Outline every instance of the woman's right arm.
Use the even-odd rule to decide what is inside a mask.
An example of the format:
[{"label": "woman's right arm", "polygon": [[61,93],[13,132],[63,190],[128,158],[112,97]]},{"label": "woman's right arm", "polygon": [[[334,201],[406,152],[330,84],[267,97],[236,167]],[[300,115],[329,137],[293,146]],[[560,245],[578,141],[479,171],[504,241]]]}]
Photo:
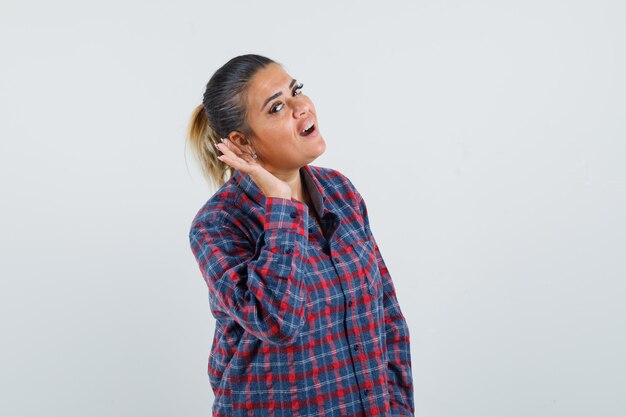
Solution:
[{"label": "woman's right arm", "polygon": [[236,220],[227,213],[222,212],[192,225],[189,235],[191,247],[210,292],[218,304],[217,308],[230,316],[246,330],[258,338],[267,342],[280,345],[290,344],[297,336],[306,319],[307,294],[304,278],[308,236],[306,223],[308,206],[299,200],[276,197],[266,197],[264,230],[259,236],[257,246],[253,245],[237,225]]}]

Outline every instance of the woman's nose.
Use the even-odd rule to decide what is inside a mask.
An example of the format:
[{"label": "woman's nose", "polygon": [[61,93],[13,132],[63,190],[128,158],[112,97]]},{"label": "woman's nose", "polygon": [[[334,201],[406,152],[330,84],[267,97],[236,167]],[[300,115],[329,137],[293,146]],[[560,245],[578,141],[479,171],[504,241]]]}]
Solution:
[{"label": "woman's nose", "polygon": [[309,105],[303,100],[299,101],[296,101],[296,103],[294,107],[294,115],[295,117],[299,117],[306,114],[308,111]]}]

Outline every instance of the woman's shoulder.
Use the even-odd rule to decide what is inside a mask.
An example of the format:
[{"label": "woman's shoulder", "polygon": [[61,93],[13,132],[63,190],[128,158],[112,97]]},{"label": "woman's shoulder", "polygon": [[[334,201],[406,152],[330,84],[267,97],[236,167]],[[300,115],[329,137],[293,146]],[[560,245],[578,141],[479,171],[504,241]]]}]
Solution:
[{"label": "woman's shoulder", "polygon": [[240,189],[236,185],[232,177],[220,187],[211,196],[198,210],[192,219],[191,226],[192,229],[199,224],[219,224],[230,218],[233,212],[238,206],[237,200],[240,198]]},{"label": "woman's shoulder", "polygon": [[363,198],[355,185],[347,175],[337,169],[325,167],[309,165],[312,171],[325,191],[326,197],[334,201],[342,201],[343,203],[356,209],[360,207]]},{"label": "woman's shoulder", "polygon": [[347,188],[351,191],[357,190],[353,183],[347,175],[340,171],[336,169],[332,168],[313,165],[309,165],[312,171],[316,176],[316,178],[322,182],[337,186],[342,186]]},{"label": "woman's shoulder", "polygon": [[338,190],[338,191],[351,193],[355,194],[360,199],[360,195],[355,185],[348,175],[337,169],[326,167],[309,165],[318,178],[322,183]]}]

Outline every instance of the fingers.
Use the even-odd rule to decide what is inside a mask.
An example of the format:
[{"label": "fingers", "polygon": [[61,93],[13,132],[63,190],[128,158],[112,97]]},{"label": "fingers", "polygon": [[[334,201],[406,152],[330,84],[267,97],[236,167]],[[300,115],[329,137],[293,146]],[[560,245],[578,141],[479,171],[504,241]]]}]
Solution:
[{"label": "fingers", "polygon": [[[248,155],[245,154],[231,142],[228,145],[224,143],[220,143],[216,144],[216,148],[224,154],[217,157],[220,158],[219,159],[231,166],[235,168],[245,172],[249,172],[252,167],[251,163],[241,157],[247,157],[251,159]],[[229,142],[231,141],[226,140],[224,142]],[[236,154],[237,151],[240,155]]]},{"label": "fingers", "polygon": [[223,138],[222,141],[227,147],[227,148],[231,150],[239,157],[243,159],[247,162],[254,164],[256,163],[256,160],[249,154],[251,153],[246,152],[240,148],[240,146],[236,144],[229,139],[227,138]]},{"label": "fingers", "polygon": [[237,156],[240,156],[245,153],[239,148],[240,147],[228,139],[226,138],[222,138],[222,143],[226,145],[227,149],[228,149],[234,152]]}]

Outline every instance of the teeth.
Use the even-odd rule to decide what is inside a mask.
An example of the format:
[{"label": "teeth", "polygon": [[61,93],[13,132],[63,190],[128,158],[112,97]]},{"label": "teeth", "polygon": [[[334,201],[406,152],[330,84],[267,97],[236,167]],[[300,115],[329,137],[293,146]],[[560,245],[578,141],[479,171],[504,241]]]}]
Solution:
[{"label": "teeth", "polygon": [[314,124],[312,121],[310,124],[306,126],[304,130],[301,132],[303,132],[311,128]]}]

